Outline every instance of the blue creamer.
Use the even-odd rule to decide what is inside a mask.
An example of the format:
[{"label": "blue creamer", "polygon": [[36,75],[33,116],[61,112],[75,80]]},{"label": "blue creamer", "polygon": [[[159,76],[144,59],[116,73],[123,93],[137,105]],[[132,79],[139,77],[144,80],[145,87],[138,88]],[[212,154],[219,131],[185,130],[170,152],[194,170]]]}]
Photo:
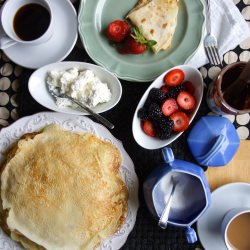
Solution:
[{"label": "blue creamer", "polygon": [[175,178],[177,182],[172,201],[168,222],[168,224],[179,227],[187,227],[186,236],[188,243],[193,243],[197,241],[196,231],[191,227],[207,209],[209,207],[211,200],[211,194],[207,180],[203,170],[200,166],[181,160],[175,159],[171,148],[162,148],[162,152],[164,157],[164,163],[160,164],[147,178],[143,185],[143,190],[146,203],[153,216],[158,220],[162,214],[171,191],[172,187],[172,183],[171,178]]}]

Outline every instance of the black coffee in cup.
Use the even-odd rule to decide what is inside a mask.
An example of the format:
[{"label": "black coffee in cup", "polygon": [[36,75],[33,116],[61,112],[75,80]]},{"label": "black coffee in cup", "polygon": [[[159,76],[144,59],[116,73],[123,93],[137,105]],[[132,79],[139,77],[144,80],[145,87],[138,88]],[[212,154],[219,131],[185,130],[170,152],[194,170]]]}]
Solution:
[{"label": "black coffee in cup", "polygon": [[50,24],[51,18],[49,11],[46,8],[39,4],[33,3],[29,4],[27,4],[18,9],[14,17],[13,24],[14,30],[17,36],[24,41],[31,41],[36,39],[40,37],[45,33],[48,28]]}]

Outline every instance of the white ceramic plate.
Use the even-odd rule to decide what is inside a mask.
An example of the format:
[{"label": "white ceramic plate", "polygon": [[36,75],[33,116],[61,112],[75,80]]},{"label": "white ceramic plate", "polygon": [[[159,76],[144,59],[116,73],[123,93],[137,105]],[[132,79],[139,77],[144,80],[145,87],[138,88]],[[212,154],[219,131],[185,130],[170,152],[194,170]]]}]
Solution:
[{"label": "white ceramic plate", "polygon": [[158,88],[163,85],[163,79],[166,73],[176,68],[180,69],[184,71],[185,77],[184,81],[191,81],[195,89],[194,95],[196,100],[196,107],[189,116],[190,122],[191,123],[194,117],[197,112],[201,102],[203,94],[203,81],[202,77],[200,73],[196,68],[189,66],[184,65],[180,65],[170,69],[159,76],[149,87],[145,92],[140,101],[136,109],[134,114],[132,127],[133,135],[137,143],[142,147],[148,149],[156,149],[161,148],[171,143],[179,137],[183,132],[181,132],[174,134],[168,139],[163,140],[155,138],[149,136],[144,133],[141,127],[141,120],[137,117],[137,113],[140,108],[143,107],[144,102],[145,102],[150,90],[153,88]]},{"label": "white ceramic plate", "polygon": [[[134,226],[136,220],[136,216],[139,204],[138,197],[138,179],[134,170],[134,165],[131,159],[123,147],[121,142],[114,137],[105,127],[96,123],[85,117],[52,112],[43,112],[20,119],[8,127],[1,130],[0,135],[1,139],[0,144],[0,163],[2,163],[4,159],[3,153],[7,148],[24,134],[33,132],[49,124],[55,123],[60,125],[65,129],[76,132],[91,132],[103,140],[111,142],[119,149],[122,156],[122,163],[120,169],[120,174],[128,189],[129,193],[128,209],[126,217],[126,220],[120,230],[114,235],[103,241],[98,250],[111,249],[118,249],[125,243],[129,233],[130,233]],[[0,248],[5,250],[10,249],[22,249],[20,246],[7,236],[0,229]]]},{"label": "white ceramic plate", "polygon": [[77,16],[75,8],[69,0],[54,0],[50,1],[52,10],[54,16],[55,24],[55,30],[51,38],[47,42],[34,46],[29,46],[18,44],[16,44],[4,50],[5,54],[14,62],[17,64],[27,68],[34,69],[41,67],[47,64],[52,63],[63,60],[71,51],[76,43],[78,31],[77,33]]},{"label": "white ceramic plate", "polygon": [[211,196],[211,205],[208,209],[200,218],[197,223],[197,227],[199,238],[203,246],[207,250],[227,250],[224,240],[221,233],[221,223],[225,214],[232,208],[241,207],[250,207],[250,184],[244,183],[233,183],[222,186],[214,191]]},{"label": "white ceramic plate", "polygon": [[93,109],[95,112],[100,113],[108,110],[115,106],[119,101],[121,97],[122,91],[121,83],[116,76],[103,68],[99,66],[92,64],[80,62],[68,62],[64,61],[66,62],[62,62],[50,64],[38,69],[30,76],[28,84],[29,91],[33,98],[39,103],[49,109],[60,112],[71,114],[88,115],[85,111],[80,108],[78,110],[68,107],[64,107],[60,108],[56,105],[54,97],[52,97],[48,90],[47,84],[46,83],[46,79],[48,71],[53,70],[64,70],[69,69],[73,67],[76,67],[80,69],[88,69],[92,70],[97,77],[102,81],[108,84],[108,86],[112,93],[112,97],[110,101],[106,103],[99,104],[95,107]]}]

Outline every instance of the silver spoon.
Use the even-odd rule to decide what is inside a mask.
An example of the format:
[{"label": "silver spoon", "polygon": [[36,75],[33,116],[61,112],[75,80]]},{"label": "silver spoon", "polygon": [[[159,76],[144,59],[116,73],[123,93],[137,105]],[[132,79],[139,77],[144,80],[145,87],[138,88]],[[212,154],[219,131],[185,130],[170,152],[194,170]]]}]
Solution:
[{"label": "silver spoon", "polygon": [[173,176],[171,178],[172,184],[173,182],[172,188],[169,199],[168,200],[161,216],[159,220],[158,224],[162,229],[166,229],[167,228],[167,224],[169,216],[171,205],[173,197],[173,196],[177,182]]},{"label": "silver spoon", "polygon": [[78,105],[91,115],[97,119],[97,120],[110,129],[113,129],[114,127],[114,125],[105,118],[97,113],[94,112],[94,111],[84,104],[65,94],[60,93],[59,88],[56,88],[52,90],[49,87],[48,89],[52,96],[62,98],[66,98],[70,100]]}]

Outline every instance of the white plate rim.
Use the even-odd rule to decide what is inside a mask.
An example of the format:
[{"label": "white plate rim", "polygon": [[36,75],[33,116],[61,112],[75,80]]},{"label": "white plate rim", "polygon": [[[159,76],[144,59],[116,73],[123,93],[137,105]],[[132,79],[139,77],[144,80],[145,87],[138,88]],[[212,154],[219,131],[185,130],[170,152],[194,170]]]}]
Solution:
[{"label": "white plate rim", "polygon": [[[33,132],[47,125],[54,123],[61,125],[65,129],[76,132],[89,132],[94,134],[103,140],[108,141],[115,145],[121,153],[122,157],[122,162],[120,170],[120,174],[128,189],[129,194],[128,209],[125,221],[120,230],[110,237],[104,240],[96,250],[113,249],[119,249],[126,241],[129,234],[133,229],[136,219],[137,211],[139,206],[138,193],[139,184],[137,176],[134,169],[134,165],[130,157],[123,147],[122,142],[117,139],[102,125],[94,122],[90,119],[84,116],[78,116],[55,112],[41,112],[39,113],[21,118],[9,126],[0,131],[1,140],[0,143],[0,164],[4,159],[3,152],[13,143],[19,139],[23,134]],[[0,249],[24,249],[18,244],[11,239],[0,229],[0,246],[4,247]]]},{"label": "white plate rim", "polygon": [[[200,241],[205,250],[213,250],[217,249],[224,250],[228,250],[225,244],[222,236],[220,233],[220,224],[226,212],[235,207],[235,203],[236,204],[240,203],[240,206],[246,206],[250,207],[250,195],[248,200],[244,197],[240,197],[241,193],[237,196],[233,196],[233,192],[237,190],[243,190],[244,188],[249,189],[249,194],[250,192],[250,183],[237,182],[226,184],[214,190],[211,195],[211,205],[205,213],[201,216],[197,222],[197,230]],[[210,213],[214,210],[221,212],[214,220]],[[215,226],[217,230],[211,232],[208,227],[214,222],[218,223]],[[225,200],[221,201],[224,204],[216,204],[218,203],[216,199],[220,198]],[[236,197],[237,200],[234,201],[230,200],[231,196]]]}]

